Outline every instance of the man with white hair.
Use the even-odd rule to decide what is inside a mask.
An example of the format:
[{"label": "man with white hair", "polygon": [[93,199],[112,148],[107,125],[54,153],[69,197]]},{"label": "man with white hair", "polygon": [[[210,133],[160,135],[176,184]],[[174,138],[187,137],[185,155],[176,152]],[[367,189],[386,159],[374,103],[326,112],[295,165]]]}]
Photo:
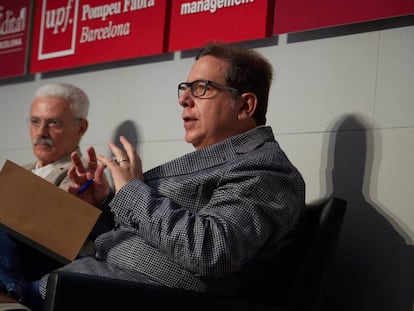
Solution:
[{"label": "man with white hair", "polygon": [[30,170],[37,175],[60,187],[66,191],[71,182],[67,177],[67,172],[71,164],[70,154],[74,151],[79,151],[79,144],[88,127],[87,117],[89,108],[89,100],[84,91],[74,85],[62,83],[54,83],[41,86],[35,93],[30,110],[29,125],[33,151],[36,158],[35,162],[24,165],[25,168]]},{"label": "man with white hair", "polygon": [[[35,92],[30,111],[30,115],[28,121],[32,143],[33,153],[36,158],[35,162],[24,165],[24,167],[32,172],[66,191],[72,183],[66,174],[71,165],[71,153],[75,151],[80,152],[79,144],[88,127],[88,123],[87,119],[89,107],[89,99],[85,92],[78,87],[71,84],[63,83],[53,83],[43,85]],[[107,230],[112,226],[111,215],[107,215],[104,211],[105,217],[100,218],[89,239],[84,245],[79,255],[90,254],[94,252],[92,241],[97,234]],[[104,221],[106,216],[110,217]]]},{"label": "man with white hair", "polygon": [[[64,83],[50,83],[42,86],[35,92],[30,109],[30,115],[28,121],[32,143],[33,152],[37,161],[22,166],[66,191],[72,183],[66,174],[71,166],[71,152],[80,152],[79,144],[88,127],[87,117],[89,108],[89,99],[83,90],[73,85]],[[51,270],[58,268],[62,264],[30,247],[11,238],[4,233],[0,231],[0,243],[6,252],[14,253],[16,249],[24,268],[21,272],[27,280],[35,280]],[[79,254],[80,257],[94,253],[93,240],[100,234],[113,228],[113,216],[109,209],[104,209]],[[6,282],[0,289],[0,303],[10,301],[10,297],[3,292],[20,294],[14,282]],[[10,267],[8,261],[0,256],[0,261],[6,270]],[[0,274],[4,272],[0,268]]]}]

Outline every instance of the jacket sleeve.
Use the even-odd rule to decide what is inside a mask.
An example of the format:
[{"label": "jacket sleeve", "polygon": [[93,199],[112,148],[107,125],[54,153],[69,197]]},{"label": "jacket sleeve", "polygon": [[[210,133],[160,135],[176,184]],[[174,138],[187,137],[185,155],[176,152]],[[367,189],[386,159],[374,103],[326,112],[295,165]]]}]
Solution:
[{"label": "jacket sleeve", "polygon": [[[218,277],[226,273],[237,270],[250,259],[265,245],[277,243],[296,226],[304,199],[303,182],[300,175],[294,170],[289,171],[270,169],[266,165],[258,167],[251,167],[243,170],[241,166],[228,171],[223,175],[211,191],[202,208],[195,212],[183,207],[170,197],[162,196],[154,189],[140,180],[131,181],[116,194],[111,204],[113,210],[121,226],[133,228],[139,236],[187,270],[203,276]],[[198,197],[194,197],[194,203],[205,195],[203,188],[213,187],[205,183],[200,185]]]}]

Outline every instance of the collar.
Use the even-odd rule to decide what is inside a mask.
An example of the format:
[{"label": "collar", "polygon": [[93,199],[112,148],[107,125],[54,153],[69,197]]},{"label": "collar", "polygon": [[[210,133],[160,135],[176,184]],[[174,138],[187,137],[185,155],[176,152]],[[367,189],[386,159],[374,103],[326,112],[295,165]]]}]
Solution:
[{"label": "collar", "polygon": [[191,152],[185,155],[147,171],[144,175],[146,180],[162,177],[183,175],[202,170],[215,166],[220,165],[233,159],[238,155],[250,152],[267,142],[274,141],[274,135],[270,126],[259,126],[241,134],[231,137],[220,142],[202,149]]}]

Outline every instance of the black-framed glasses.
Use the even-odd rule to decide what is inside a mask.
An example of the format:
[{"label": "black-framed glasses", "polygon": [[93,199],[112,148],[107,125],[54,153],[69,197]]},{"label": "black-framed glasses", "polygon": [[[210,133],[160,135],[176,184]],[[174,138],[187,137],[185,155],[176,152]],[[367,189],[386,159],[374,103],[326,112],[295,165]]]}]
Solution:
[{"label": "black-framed glasses", "polygon": [[178,84],[178,98],[180,98],[184,92],[190,89],[191,93],[194,97],[202,97],[206,98],[214,96],[216,90],[221,90],[233,92],[237,93],[241,92],[239,90],[219,83],[209,80],[196,80],[192,82],[183,82]]}]

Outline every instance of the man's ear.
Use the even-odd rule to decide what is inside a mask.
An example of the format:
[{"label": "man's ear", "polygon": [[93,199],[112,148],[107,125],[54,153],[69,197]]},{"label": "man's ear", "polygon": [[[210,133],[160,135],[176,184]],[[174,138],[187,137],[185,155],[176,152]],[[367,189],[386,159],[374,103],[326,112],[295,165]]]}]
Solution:
[{"label": "man's ear", "polygon": [[241,94],[240,99],[238,116],[239,120],[244,120],[248,118],[252,118],[257,106],[257,98],[255,94],[250,92],[246,92],[246,93]]},{"label": "man's ear", "polygon": [[80,121],[79,134],[84,135],[88,128],[88,122],[87,120],[82,118],[81,120],[80,118]]}]

